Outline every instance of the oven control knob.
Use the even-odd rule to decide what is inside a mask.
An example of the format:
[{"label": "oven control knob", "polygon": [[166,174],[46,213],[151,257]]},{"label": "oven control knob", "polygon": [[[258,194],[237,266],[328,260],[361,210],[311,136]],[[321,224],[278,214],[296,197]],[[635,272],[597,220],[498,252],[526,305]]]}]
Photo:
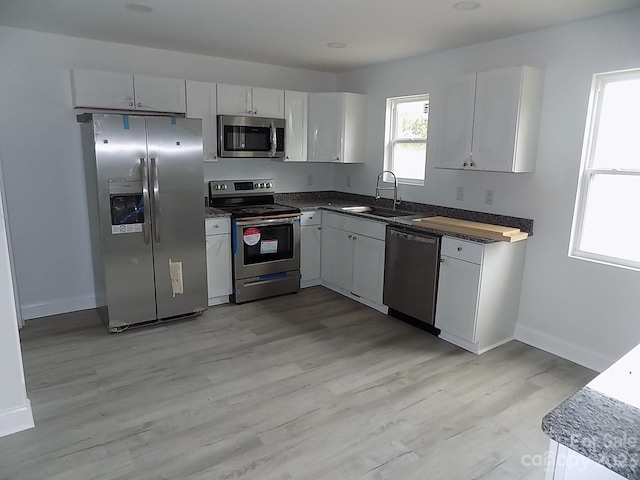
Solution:
[{"label": "oven control knob", "polygon": [[266,183],[266,188],[272,188],[273,185],[270,183]]},{"label": "oven control knob", "polygon": [[215,190],[220,190],[220,185],[218,184],[217,183],[214,187]]},{"label": "oven control knob", "polygon": [[222,184],[221,187],[224,191],[225,190],[228,188],[227,185],[228,184]]},{"label": "oven control knob", "polygon": [[265,184],[264,183],[260,183],[260,188],[265,188]]},{"label": "oven control knob", "polygon": [[257,183],[255,183],[254,186],[255,189],[259,188],[259,184]]}]

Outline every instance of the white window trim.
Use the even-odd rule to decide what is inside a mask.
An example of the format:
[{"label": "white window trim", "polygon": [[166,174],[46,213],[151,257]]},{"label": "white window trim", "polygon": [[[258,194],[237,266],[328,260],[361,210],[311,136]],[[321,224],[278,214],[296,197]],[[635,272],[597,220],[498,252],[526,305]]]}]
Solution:
[{"label": "white window trim", "polygon": [[635,270],[640,270],[640,263],[626,259],[582,250],[579,247],[583,226],[590,185],[593,178],[598,174],[617,175],[626,175],[640,176],[640,170],[633,169],[621,169],[617,168],[605,169],[592,167],[596,138],[596,127],[599,123],[603,97],[601,93],[607,83],[624,78],[635,77],[640,79],[640,68],[622,71],[596,74],[593,77],[583,144],[579,179],[575,205],[569,247],[569,257],[617,267]]},{"label": "white window trim", "polygon": [[[428,139],[428,130],[427,137],[418,139],[412,138],[404,138],[392,140],[391,136],[393,127],[396,123],[396,110],[395,106],[399,103],[406,103],[420,101],[425,101],[429,104],[429,94],[413,95],[387,98],[386,103],[385,133],[384,160],[383,159],[384,170],[394,171],[393,166],[392,153],[394,144],[403,143],[427,143]],[[398,177],[397,180],[399,184],[403,184],[417,186],[424,186],[425,179],[418,179]],[[393,180],[390,174],[385,174],[383,178],[384,182],[392,182]],[[426,153],[425,155],[425,178],[426,176]]]}]

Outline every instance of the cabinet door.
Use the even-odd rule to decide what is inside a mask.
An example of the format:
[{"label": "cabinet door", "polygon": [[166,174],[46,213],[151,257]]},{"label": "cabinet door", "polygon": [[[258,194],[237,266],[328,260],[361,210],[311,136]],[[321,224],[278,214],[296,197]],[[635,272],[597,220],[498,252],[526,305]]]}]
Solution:
[{"label": "cabinet door", "polygon": [[231,294],[231,261],[230,238],[230,234],[221,234],[219,235],[207,235],[206,240],[207,275],[208,295],[208,299],[229,295]]},{"label": "cabinet door", "polygon": [[202,120],[203,150],[203,160],[206,162],[213,162],[217,161],[217,142],[216,107],[216,84],[203,82],[190,81],[186,81],[186,116],[189,118],[197,118]]},{"label": "cabinet door", "polygon": [[251,87],[225,84],[217,84],[217,114],[222,115],[232,115],[253,116],[252,103],[252,91]]},{"label": "cabinet door", "polygon": [[341,115],[342,97],[337,93],[309,93],[308,143],[308,160],[322,162],[336,162],[340,161],[340,140],[343,120]]},{"label": "cabinet door", "polygon": [[308,281],[320,279],[321,239],[322,230],[320,225],[301,226],[301,261],[300,268],[302,281]]},{"label": "cabinet door", "polygon": [[321,251],[321,270],[322,280],[340,287],[351,292],[352,280],[353,242],[353,235],[341,230],[323,226],[322,232]]},{"label": "cabinet door", "polygon": [[475,332],[480,282],[481,266],[477,264],[442,255],[440,267],[437,298],[435,326],[445,332],[472,343],[475,341]]},{"label": "cabinet door", "polygon": [[472,143],[476,74],[441,79],[438,83],[437,91],[433,99],[433,112],[435,128],[433,134],[434,141],[436,146],[435,159],[435,167],[459,169],[469,167]]},{"label": "cabinet door", "polygon": [[512,172],[514,167],[514,157],[516,145],[516,131],[518,120],[522,74],[522,67],[517,67],[478,73],[477,78],[472,151],[472,160],[478,170],[506,172]]},{"label": "cabinet door", "polygon": [[365,134],[366,126],[366,95],[350,93],[342,93],[343,99],[343,110],[342,114],[343,122],[343,128],[341,132],[340,148],[339,160],[343,163],[364,163]]},{"label": "cabinet door", "polygon": [[134,83],[132,74],[98,71],[79,69],[72,70],[72,83],[73,107],[86,107],[119,109],[132,110],[135,108],[134,103]]},{"label": "cabinet door", "polygon": [[307,161],[307,127],[308,105],[308,94],[305,92],[285,91],[285,115],[286,123],[285,146],[285,161]]},{"label": "cabinet door", "polygon": [[381,305],[383,302],[383,291],[385,246],[384,241],[360,235],[355,235],[353,255],[353,267],[352,292],[354,294]]},{"label": "cabinet door", "polygon": [[134,85],[136,109],[140,110],[179,113],[186,113],[185,80],[141,75],[134,75]]},{"label": "cabinet door", "polygon": [[274,118],[285,118],[285,112],[284,108],[285,100],[285,94],[284,90],[261,88],[254,87],[252,93],[252,108],[254,116]]}]

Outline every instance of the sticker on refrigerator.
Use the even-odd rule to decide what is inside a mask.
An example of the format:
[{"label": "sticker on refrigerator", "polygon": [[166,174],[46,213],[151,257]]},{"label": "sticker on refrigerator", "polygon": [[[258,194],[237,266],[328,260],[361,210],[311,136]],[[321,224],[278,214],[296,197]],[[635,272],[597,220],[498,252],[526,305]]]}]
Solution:
[{"label": "sticker on refrigerator", "polygon": [[246,245],[251,246],[255,246],[259,242],[261,237],[260,230],[254,227],[249,227],[244,230],[243,235],[243,240]]},{"label": "sticker on refrigerator", "polygon": [[112,230],[112,234],[122,234],[137,233],[142,232],[142,224],[125,224],[121,225],[111,225]]},{"label": "sticker on refrigerator", "polygon": [[172,261],[172,259],[169,259],[169,271],[171,283],[172,293],[174,298],[178,294],[184,294],[184,284],[183,277],[182,262],[178,261]]},{"label": "sticker on refrigerator", "polygon": [[274,239],[270,240],[264,240],[261,242],[260,249],[260,254],[268,254],[277,253],[278,245],[278,241],[277,239]]}]

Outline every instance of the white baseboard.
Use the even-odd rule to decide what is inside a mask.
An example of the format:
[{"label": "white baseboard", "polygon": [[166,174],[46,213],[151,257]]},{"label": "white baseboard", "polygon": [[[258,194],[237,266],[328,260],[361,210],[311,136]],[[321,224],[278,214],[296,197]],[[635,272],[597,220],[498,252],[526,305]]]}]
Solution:
[{"label": "white baseboard", "polygon": [[88,296],[66,298],[45,303],[41,303],[22,306],[21,311],[22,316],[25,320],[82,310],[96,308],[97,304],[95,295],[86,295]]},{"label": "white baseboard", "polygon": [[341,294],[349,298],[367,306],[376,310],[384,314],[388,314],[388,307],[385,305],[381,305],[358,296],[354,295],[350,292],[342,288],[327,282],[321,280],[320,284],[326,288]]},{"label": "white baseboard", "polygon": [[317,279],[305,280],[301,280],[301,289],[320,285],[321,281],[318,277]]},{"label": "white baseboard", "polygon": [[441,331],[439,337],[444,340],[471,352],[479,355],[489,351],[513,340],[513,338],[509,338],[503,339],[493,344],[479,348],[478,344],[469,342],[465,340],[453,335],[443,331]]},{"label": "white baseboard", "polygon": [[601,373],[614,363],[616,359],[604,356],[588,350],[582,347],[577,345],[547,334],[521,325],[516,325],[515,335],[515,339],[540,349],[556,355],[591,369]]},{"label": "white baseboard", "polygon": [[28,399],[26,404],[20,407],[9,410],[4,412],[0,412],[0,437],[6,436],[21,431],[35,427],[30,402]]},{"label": "white baseboard", "polygon": [[208,298],[208,306],[212,306],[229,303],[230,302],[229,297],[229,295],[225,295],[221,296]]}]

